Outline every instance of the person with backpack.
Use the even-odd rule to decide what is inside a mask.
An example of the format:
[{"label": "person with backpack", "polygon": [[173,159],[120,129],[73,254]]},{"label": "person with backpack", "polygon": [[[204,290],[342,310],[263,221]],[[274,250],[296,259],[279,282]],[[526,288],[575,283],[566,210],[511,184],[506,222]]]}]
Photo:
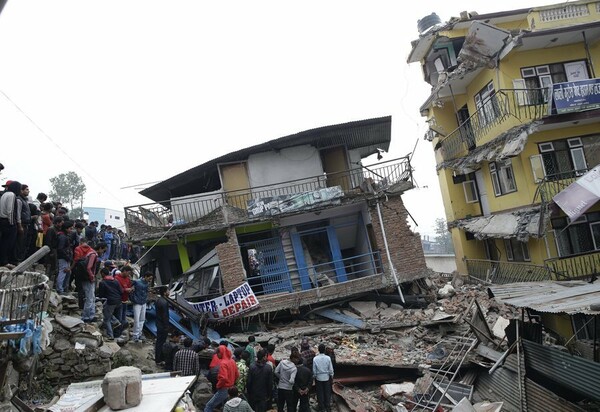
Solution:
[{"label": "person with backpack", "polygon": [[94,250],[90,251],[86,258],[87,263],[86,266],[87,277],[82,279],[81,284],[84,295],[84,305],[82,313],[82,319],[85,323],[89,323],[97,321],[95,314],[95,278],[99,262],[99,257],[106,252],[107,246],[105,243],[101,242],[96,245]]},{"label": "person with backpack", "polygon": [[93,249],[88,243],[87,239],[82,239],[77,247],[75,247],[73,255],[73,263],[71,269],[72,278],[74,278],[76,291],[78,296],[78,303],[79,309],[83,309],[84,301],[84,293],[82,287],[82,281],[88,278],[87,265],[87,258],[89,254]]}]

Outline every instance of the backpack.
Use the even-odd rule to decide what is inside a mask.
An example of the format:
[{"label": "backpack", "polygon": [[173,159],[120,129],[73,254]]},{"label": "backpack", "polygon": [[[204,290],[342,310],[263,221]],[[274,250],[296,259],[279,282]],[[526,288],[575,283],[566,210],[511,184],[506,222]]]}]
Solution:
[{"label": "backpack", "polygon": [[73,275],[77,281],[89,281],[89,275],[87,269],[90,257],[93,253],[90,252],[84,257],[77,260],[74,265],[72,271]]}]

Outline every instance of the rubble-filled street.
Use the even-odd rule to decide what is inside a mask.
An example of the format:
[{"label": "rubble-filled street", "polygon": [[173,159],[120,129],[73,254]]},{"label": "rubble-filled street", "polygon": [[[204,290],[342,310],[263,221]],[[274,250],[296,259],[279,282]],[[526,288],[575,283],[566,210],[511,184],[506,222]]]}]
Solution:
[{"label": "rubble-filled street", "polygon": [[[381,294],[378,299],[354,300],[328,306],[327,311],[319,310],[308,312],[303,318],[275,320],[254,325],[258,330],[238,333],[226,332],[235,326],[225,324],[214,327],[222,332],[222,337],[235,346],[247,344],[248,335],[254,336],[257,344],[265,348],[270,344],[275,346],[273,357],[278,361],[289,358],[292,347],[299,348],[304,339],[316,353],[319,343],[325,343],[335,354],[334,404],[338,411],[381,411],[426,410],[439,402],[438,410],[453,410],[460,399],[450,396],[434,402],[422,403],[423,394],[429,393],[439,375],[439,370],[445,370],[443,378],[466,390],[472,403],[477,411],[500,410],[477,404],[474,399],[497,401],[477,392],[477,376],[488,371],[495,363],[493,353],[502,354],[509,348],[503,329],[512,320],[520,317],[519,311],[488,296],[486,285],[464,284],[463,280],[436,275],[420,282],[420,294],[411,308],[383,301],[397,300],[398,296]],[[19,386],[9,378],[6,391],[10,391],[35,410],[70,410],[82,401],[63,396],[71,383],[101,380],[107,372],[122,366],[135,366],[147,375],[165,371],[164,366],[154,363],[154,339],[148,332],[146,342],[132,342],[127,328],[119,340],[106,339],[99,324],[81,322],[76,296],[62,296],[50,291],[47,312],[43,314],[43,330],[40,354],[21,363],[16,355],[12,364],[20,374]],[[200,375],[191,397],[200,411],[211,395],[210,384]],[[213,352],[210,347],[200,351],[204,374]],[[477,348],[456,343],[467,339],[476,343],[478,334],[481,342]],[[312,406],[316,408],[316,398],[312,396]],[[447,392],[453,394],[457,388],[451,387]],[[337,317],[337,322],[328,318]]]}]

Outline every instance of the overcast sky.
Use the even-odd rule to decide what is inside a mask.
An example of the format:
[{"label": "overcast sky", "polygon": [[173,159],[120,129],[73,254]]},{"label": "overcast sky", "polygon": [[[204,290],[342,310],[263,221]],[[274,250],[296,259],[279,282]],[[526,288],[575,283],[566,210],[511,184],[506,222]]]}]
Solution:
[{"label": "overcast sky", "polygon": [[463,2],[337,1],[164,1],[9,0],[0,17],[0,161],[5,167],[0,180],[17,180],[29,184],[32,194],[50,190],[49,178],[68,171],[76,171],[88,186],[84,206],[116,208],[151,202],[137,193],[143,183],[160,181],[228,152],[312,128],[392,114],[392,144],[384,161],[410,153],[417,144],[413,162],[418,188],[404,195],[406,206],[416,220],[420,234],[433,234],[433,222],[444,215],[431,145],[422,139],[427,127],[417,111],[429,94],[429,86],[423,81],[419,64],[406,64],[411,40],[418,38],[417,19],[436,11],[443,22],[465,10],[485,13],[548,4],[544,1],[519,2],[511,0],[498,3],[468,0]]}]

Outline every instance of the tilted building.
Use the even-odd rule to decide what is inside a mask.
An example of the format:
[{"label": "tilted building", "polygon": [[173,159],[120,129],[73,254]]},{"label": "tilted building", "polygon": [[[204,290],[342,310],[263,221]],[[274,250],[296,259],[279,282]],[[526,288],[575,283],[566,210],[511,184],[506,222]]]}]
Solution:
[{"label": "tilted building", "polygon": [[425,81],[431,85],[431,93],[420,109],[430,126],[426,136],[433,146],[448,225],[452,235],[459,272],[499,283],[522,280],[587,277],[600,270],[600,208],[597,203],[573,223],[554,203],[552,198],[600,162],[600,81],[596,72],[600,67],[600,2],[583,0],[543,7],[527,8],[481,15],[465,12],[443,24],[435,13],[419,21],[419,38],[413,42],[408,62],[421,64]]},{"label": "tilted building", "polygon": [[247,282],[260,302],[260,307],[252,311],[252,315],[282,310],[298,310],[303,306],[338,299],[388,287],[397,288],[397,284],[428,275],[418,234],[412,233],[406,220],[407,214],[400,195],[413,187],[412,171],[408,157],[380,162],[367,167],[360,162],[367,157],[388,150],[391,137],[391,116],[314,129],[273,140],[216,158],[141,191],[156,203],[125,208],[128,234],[132,239],[153,248],[141,263],[157,271],[163,284],[171,282],[174,290],[182,290],[187,301],[200,300],[227,294]]}]

